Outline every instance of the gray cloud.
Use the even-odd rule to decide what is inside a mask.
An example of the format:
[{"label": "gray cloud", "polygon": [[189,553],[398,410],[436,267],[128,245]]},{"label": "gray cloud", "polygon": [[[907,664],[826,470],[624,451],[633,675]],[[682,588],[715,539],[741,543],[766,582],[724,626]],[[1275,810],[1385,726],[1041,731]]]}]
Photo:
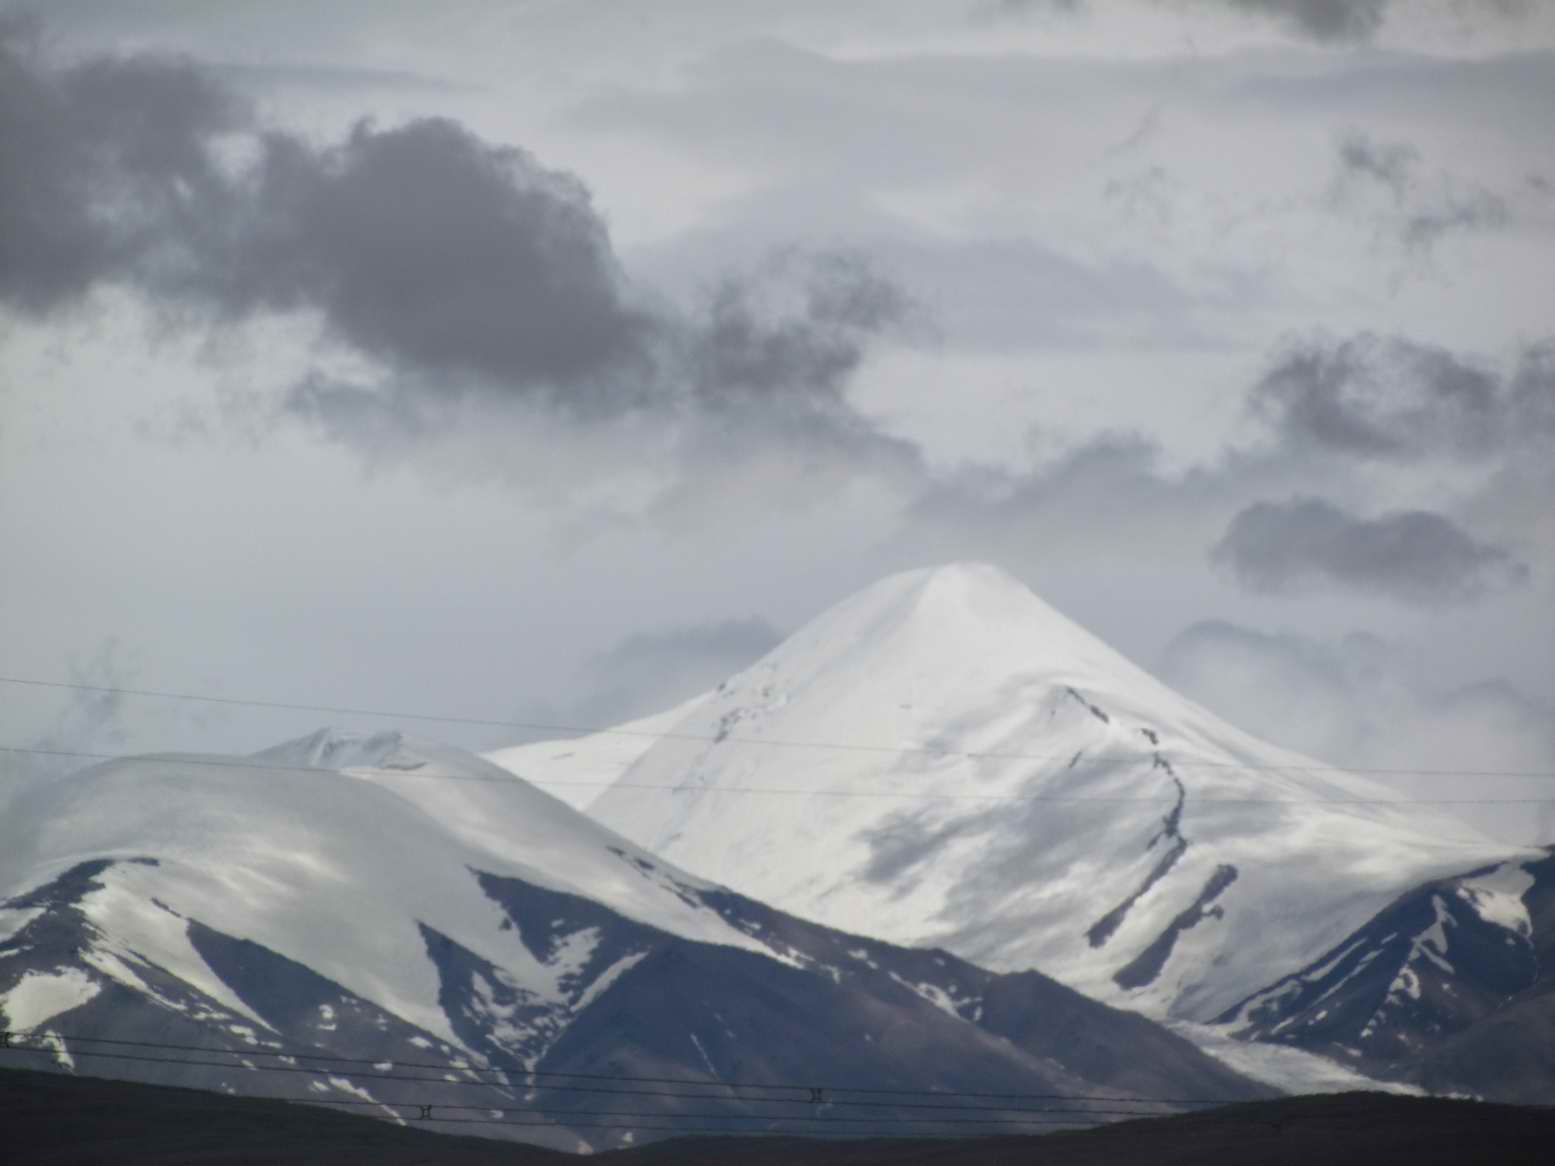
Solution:
[{"label": "gray cloud", "polygon": [[[884,325],[908,340],[1005,352],[1032,349],[1213,344],[1202,317],[1219,310],[1250,311],[1268,306],[1269,289],[1247,278],[1234,296],[1221,290],[1196,294],[1155,265],[1130,256],[1084,261],[1021,235],[997,233],[961,239],[936,237],[878,207],[851,185],[823,183],[786,187],[741,200],[669,243],[633,254],[632,267],[673,290],[698,285],[729,263],[761,266],[756,257],[805,238],[839,241],[859,261],[867,255],[873,279],[896,285],[886,303],[894,308]],[[1172,181],[1156,170],[1106,183],[1105,197],[1126,217],[1139,217],[1160,226],[1172,214]]]},{"label": "gray cloud", "polygon": [[[1385,769],[1548,772],[1555,768],[1555,709],[1542,706],[1502,679],[1448,687],[1432,681],[1437,674],[1399,645],[1366,634],[1351,634],[1332,641],[1288,633],[1270,633],[1222,621],[1203,621],[1188,626],[1171,641],[1161,658],[1160,674],[1170,685],[1254,734],[1335,765]],[[1458,798],[1519,798],[1541,795],[1543,783],[1455,775],[1440,778],[1402,773],[1392,780],[1404,796]],[[1545,806],[1540,820],[1522,806],[1467,810],[1480,825],[1523,841],[1555,842],[1555,806]]]},{"label": "gray cloud", "polygon": [[708,690],[756,661],[781,641],[782,635],[763,618],[752,616],[677,627],[629,636],[587,662],[581,677],[584,696],[563,710],[549,706],[541,710],[547,718],[582,727],[615,725],[665,710]]},{"label": "gray cloud", "polygon": [[586,406],[604,381],[619,383],[623,366],[645,365],[655,326],[645,311],[631,304],[602,223],[577,179],[542,168],[519,149],[488,146],[453,122],[437,118],[382,132],[360,123],[340,146],[317,152],[294,138],[269,133],[257,171],[242,185],[240,210],[175,291],[207,298],[232,317],[262,309],[316,308],[340,339],[406,373],[420,374],[429,391],[460,392],[473,384],[529,393],[547,393]]},{"label": "gray cloud", "polygon": [[[1394,5],[1394,0],[1200,0],[1200,7],[1212,8],[1218,5],[1240,12],[1273,20],[1300,36],[1322,43],[1341,44],[1369,41],[1381,29]],[[1523,16],[1528,8],[1527,0],[1459,0],[1457,7],[1462,18],[1473,19],[1481,17],[1510,18]],[[1086,0],[1004,0],[1005,11],[1020,13],[1041,10],[1078,11]]]},{"label": "gray cloud", "polygon": [[1427,254],[1448,234],[1456,232],[1479,232],[1504,228],[1510,220],[1510,212],[1505,199],[1491,191],[1478,189],[1447,196],[1433,206],[1422,207],[1405,216],[1400,228],[1400,238],[1406,249],[1419,254]]},{"label": "gray cloud", "polygon": [[209,144],[215,136],[246,123],[242,104],[187,61],[165,58],[94,59],[62,70],[48,70],[40,61],[34,28],[17,18],[0,16],[0,303],[29,314],[42,314],[76,300],[100,280],[123,278],[156,264],[168,236],[189,218],[200,218],[224,186]]},{"label": "gray cloud", "polygon": [[[397,368],[377,380],[349,381],[317,373],[297,384],[286,398],[285,410],[379,466],[413,458],[461,476],[531,482],[558,474],[649,474],[663,506],[685,504],[692,489],[708,486],[708,473],[737,468],[759,451],[782,452],[806,467],[915,469],[917,449],[879,432],[846,400],[846,385],[880,334],[904,325],[912,309],[898,288],[855,254],[788,250],[751,270],[725,276],[691,312],[658,305],[645,319],[643,359],[562,388],[571,396],[526,382],[491,381],[439,384],[427,369]],[[519,431],[546,432],[579,455],[569,462],[518,454],[514,438]]]},{"label": "gray cloud", "polygon": [[766,620],[753,616],[650,633],[641,633],[628,637],[596,659],[596,667],[608,670],[639,666],[645,662],[656,664],[666,658],[709,658],[733,664],[732,672],[755,660],[781,641],[780,635]]},{"label": "gray cloud", "polygon": [[1296,31],[1315,40],[1329,42],[1355,41],[1368,39],[1381,27],[1391,0],[1228,0],[1231,8],[1277,19]]},{"label": "gray cloud", "polygon": [[1414,603],[1439,603],[1470,600],[1493,588],[1525,581],[1529,570],[1504,550],[1479,542],[1443,515],[1420,510],[1390,513],[1374,518],[1359,518],[1324,500],[1298,497],[1284,503],[1258,502],[1240,511],[1210,555],[1214,562],[1228,568],[1247,589],[1269,593],[1297,592],[1315,585],[1359,589]]},{"label": "gray cloud", "polygon": [[301,90],[330,94],[380,90],[423,92],[431,94],[466,93],[473,89],[469,84],[448,78],[399,69],[345,66],[340,64],[275,63],[263,65],[243,64],[223,64],[221,73],[235,85],[258,91],[281,90]]},{"label": "gray cloud", "polygon": [[1555,436],[1555,345],[1548,341],[1524,348],[1510,374],[1434,345],[1365,333],[1344,340],[1323,337],[1292,342],[1281,351],[1249,395],[1252,409],[1271,423],[1282,438],[1300,449],[1329,450],[1356,457],[1409,462],[1437,456],[1466,460],[1499,458],[1516,447]]},{"label": "gray cloud", "polygon": [[1359,207],[1365,213],[1363,193],[1369,188],[1386,194],[1391,209],[1385,214],[1372,214],[1379,231],[1390,233],[1408,254],[1427,258],[1441,240],[1450,234],[1484,232],[1505,228],[1511,220],[1510,208],[1502,196],[1480,186],[1467,186],[1442,172],[1430,184],[1420,177],[1421,153],[1411,144],[1378,142],[1361,133],[1351,132],[1342,138],[1337,149],[1338,174],[1330,194],[1330,204],[1342,210]]},{"label": "gray cloud", "polygon": [[29,752],[0,750],[0,814],[8,797],[18,793],[32,781],[60,776],[96,764],[96,758],[84,754],[124,752],[132,738],[127,726],[138,722],[126,716],[126,696],[117,690],[134,683],[136,671],[117,639],[111,638],[101,641],[88,660],[70,659],[66,667],[70,682],[83,687],[63,691],[13,690],[9,702],[13,706],[32,700],[51,707],[53,717],[47,728],[27,742]]},{"label": "gray cloud", "polygon": [[[1211,0],[1205,3],[1200,6],[1211,7],[1218,3],[1233,10],[1278,20],[1302,35],[1321,41],[1348,41],[1369,39],[1382,24],[1391,0]],[[1003,11],[1022,14],[1037,11],[1080,11],[1088,0],[1002,0]]]},{"label": "gray cloud", "polygon": [[1389,190],[1396,201],[1401,203],[1407,197],[1414,181],[1413,171],[1421,159],[1418,149],[1407,143],[1377,143],[1362,134],[1351,133],[1344,136],[1339,145],[1339,162],[1343,173],[1351,177],[1371,179]]},{"label": "gray cloud", "polygon": [[[339,144],[318,149],[295,135],[255,128],[232,93],[188,60],[98,57],[66,69],[51,68],[14,23],[0,44],[0,184],[0,295],[11,306],[37,315],[79,299],[103,282],[129,283],[147,292],[158,308],[228,323],[265,311],[312,310],[333,336],[436,393],[459,394],[475,386],[556,397],[589,408],[607,380],[614,399],[646,364],[662,323],[632,301],[585,187],[571,176],[543,168],[522,150],[488,145],[449,120],[421,120],[387,131],[362,122]],[[222,136],[240,130],[252,162],[222,164]]]},{"label": "gray cloud", "polygon": [[295,387],[284,407],[342,441],[382,454],[401,452],[448,424],[462,404],[535,403],[586,421],[651,408],[666,418],[715,413],[722,428],[746,416],[847,445],[872,438],[842,397],[873,336],[901,324],[909,310],[904,295],[857,255],[791,252],[746,275],[726,279],[697,316],[677,313],[626,281],[587,188],[574,176],[545,168],[522,149],[490,144],[448,119],[420,119],[387,130],[362,121],[339,143],[323,146],[250,122],[240,101],[191,62],[158,58],[96,58],[68,69],[51,68],[13,24],[0,43],[0,302],[36,316],[78,301],[104,282],[135,286],[163,313],[186,323],[231,326],[271,312],[307,313],[327,336],[375,362],[382,372],[360,384],[314,374]]},{"label": "gray cloud", "polygon": [[752,274],[723,279],[713,292],[707,310],[689,337],[689,361],[697,394],[715,405],[745,396],[763,400],[779,393],[794,391],[839,402],[845,384],[862,360],[870,337],[904,323],[913,307],[900,288],[877,273],[862,254],[837,252],[810,254],[790,249],[777,253]]}]

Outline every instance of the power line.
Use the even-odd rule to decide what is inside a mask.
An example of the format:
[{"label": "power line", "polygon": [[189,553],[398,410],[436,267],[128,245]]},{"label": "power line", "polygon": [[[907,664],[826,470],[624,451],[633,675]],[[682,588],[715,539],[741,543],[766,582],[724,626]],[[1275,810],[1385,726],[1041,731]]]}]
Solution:
[{"label": "power line", "polygon": [[[727,1126],[645,1125],[639,1122],[607,1122],[571,1120],[571,1116],[633,1116],[629,1112],[585,1110],[559,1111],[564,1116],[537,1120],[502,1118],[447,1118],[431,1115],[431,1110],[506,1112],[513,1107],[456,1104],[437,1102],[370,1100],[326,1097],[317,1095],[268,1095],[244,1093],[219,1095],[248,1101],[271,1102],[310,1106],[365,1107],[391,1111],[401,1123],[428,1122],[440,1125],[474,1124],[543,1127],[562,1129],[614,1129],[689,1134],[736,1135],[740,1137],[784,1137],[805,1136],[805,1131],[770,1129],[732,1129]],[[694,1120],[730,1120],[784,1122],[810,1119],[797,1117],[769,1118],[764,1115],[700,1115],[670,1110],[646,1112],[642,1115],[672,1122],[682,1117]],[[889,1129],[882,1131],[860,1130],[827,1131],[826,1138],[860,1139],[882,1137],[894,1139],[934,1139],[940,1135]],[[1038,1125],[1086,1128],[1115,1124],[1114,1119],[1090,1122],[1066,1119],[1049,1122],[963,1123]],[[407,1116],[398,1110],[420,1111]],[[119,1080],[114,1078],[92,1078],[96,1080]],[[17,1051],[51,1051],[26,1049]]]},{"label": "power line", "polygon": [[[1010,1116],[988,1117],[919,1117],[897,1113],[851,1116],[843,1114],[739,1113],[711,1113],[682,1110],[632,1110],[584,1109],[559,1111],[602,1116],[665,1117],[682,1116],[695,1119],[839,1124],[978,1125],[1080,1125],[1075,1117],[1114,1118],[1161,1116],[1161,1112],[1135,1109],[1084,1109],[916,1105],[910,1102],[874,1103],[827,1097],[817,1104],[804,1099],[723,1098],[713,1095],[634,1090],[580,1090],[555,1087],[559,1091],[602,1093],[636,1097],[657,1097],[669,1100],[721,1101],[745,1104],[781,1104],[789,1106],[828,1106],[904,1110],[932,1109],[956,1112],[987,1112]],[[68,1055],[129,1062],[264,1073],[298,1073],[352,1080],[374,1080],[413,1084],[435,1084],[443,1088],[472,1087],[501,1088],[493,1082],[449,1081],[443,1078],[288,1066],[255,1065],[199,1060],[183,1057],[153,1057],[68,1047]],[[375,1099],[379,1105],[539,1114],[558,1111],[541,1106],[520,1104],[474,1104]],[[17,1052],[57,1056],[60,1050],[50,1046],[10,1045],[6,1047]],[[243,1050],[230,1050],[230,1056],[244,1056]]]},{"label": "power line", "polygon": [[[680,740],[710,743],[730,742],[753,746],[999,760],[1064,760],[1067,755],[1006,751],[967,751],[918,746],[873,745],[855,742],[814,741],[630,729],[619,726],[589,726],[481,718],[254,699],[222,697],[201,694],[0,676],[0,683],[42,688],[71,690],[259,708],[405,720],[416,720],[472,726],[514,728],[567,735],[615,735],[660,740]],[[1178,768],[1211,768],[1246,771],[1363,773],[1402,776],[1423,776],[1555,779],[1555,771],[1529,771],[1351,767],[1324,765],[1260,765],[1229,762],[1172,761]],[[1148,760],[1153,754],[1097,754],[1091,761],[1123,761]]]},{"label": "power line", "polygon": [[[738,1097],[740,1101],[791,1104],[807,1104],[817,1092],[824,1094],[829,1104],[873,1106],[875,1102],[850,1100],[841,1095],[860,1093],[871,1097],[888,1096],[902,1099],[885,1104],[898,1108],[941,1108],[940,1100],[958,1098],[977,1100],[1046,1101],[1073,1103],[1214,1106],[1229,1104],[1231,1099],[1159,1097],[1122,1094],[1081,1094],[886,1088],[807,1082],[782,1082],[521,1070],[440,1062],[408,1062],[389,1057],[359,1058],[304,1051],[289,1045],[271,1049],[246,1048],[224,1049],[207,1046],[87,1036],[51,1030],[47,1033],[74,1046],[100,1044],[168,1052],[185,1052],[246,1058],[255,1056],[370,1066],[381,1079],[424,1082],[465,1087],[548,1089],[558,1091],[590,1091],[537,1081],[542,1077],[630,1084],[653,1084],[710,1089],[785,1090],[804,1095],[790,1098]],[[321,1067],[287,1066],[248,1066],[173,1058],[148,1058],[72,1048],[83,1055],[128,1060],[138,1060],[321,1075],[351,1072],[365,1079],[375,1074]],[[446,1077],[408,1076],[383,1069],[385,1065],[445,1072],[487,1073],[528,1080],[533,1084],[519,1085],[512,1081],[448,1081]],[[623,1095],[673,1097],[687,1099],[715,1099],[718,1094],[615,1090]],[[1024,1110],[1017,1106],[981,1107],[998,1112],[1056,1112],[1047,1108]],[[905,1098],[932,1097],[936,1102],[918,1104]],[[8,1045],[28,1051],[49,1051],[40,1047]],[[27,1035],[22,1033],[0,1033],[6,1037]],[[975,1110],[977,1106],[957,1106],[952,1108]]]},{"label": "power line", "polygon": [[[708,792],[753,795],[928,801],[963,801],[983,803],[1131,803],[1175,804],[1175,796],[1016,794],[1010,795],[871,790],[844,790],[759,786],[707,786]],[[347,780],[355,780],[342,770],[319,766],[278,765],[257,759],[221,759],[207,756],[166,753],[132,755],[0,745],[0,752],[109,761],[164,760],[174,764],[218,768],[323,774]],[[1375,806],[1436,805],[1555,805],[1555,798],[1461,798],[1439,799],[1405,797],[1377,799],[1331,798],[1250,798],[1196,797],[1194,805]],[[375,777],[396,780],[429,780],[561,788],[576,787],[636,789],[675,793],[684,788],[670,785],[616,781],[575,782],[466,774],[424,773],[380,766],[346,766],[350,769],[370,771]]]},{"label": "power line", "polygon": [[[1092,1129],[1134,1120],[1186,1116],[1156,1111],[1072,1111],[1079,1116],[968,1120],[903,1118],[895,1116],[850,1118],[833,1115],[708,1114],[674,1109],[643,1111],[585,1109],[544,1111],[536,1107],[399,1099],[336,1098],[312,1094],[290,1095],[244,1094],[225,1094],[246,1100],[325,1107],[367,1107],[390,1112],[400,1123],[427,1122],[438,1126],[468,1124],[573,1129],[619,1129],[631,1131],[752,1137],[810,1136],[822,1131],[773,1128],[794,1123],[856,1125],[873,1122],[880,1130],[848,1129],[827,1131],[825,1137],[850,1139],[881,1138],[930,1140],[944,1135],[901,1129],[901,1125],[956,1126],[1003,1127],[1045,1126]],[[755,1129],[728,1126],[646,1125],[639,1121],[611,1122],[576,1119],[602,1117],[648,1117],[662,1122],[703,1121],[763,1123],[769,1128]],[[6,1043],[0,1049],[58,1056],[63,1051],[71,1055],[92,1055],[88,1050],[22,1046]],[[432,1111],[499,1113],[501,1117],[440,1117]],[[1328,1121],[1326,1114],[1281,1113],[1280,1123],[1308,1118]],[[175,1058],[153,1058],[160,1064],[199,1064]],[[230,1069],[265,1071],[264,1067],[228,1065]],[[515,1118],[506,1116],[511,1112],[536,1116]],[[95,1038],[69,1038],[50,1032],[61,1039],[88,1040]],[[1526,1108],[1555,1109],[1548,1105],[1533,1105]],[[227,1050],[233,1055],[242,1055],[246,1050]],[[1247,1103],[1221,1102],[1227,1106]],[[416,1110],[408,1117],[402,1110]],[[146,1044],[152,1042],[114,1042]]]}]

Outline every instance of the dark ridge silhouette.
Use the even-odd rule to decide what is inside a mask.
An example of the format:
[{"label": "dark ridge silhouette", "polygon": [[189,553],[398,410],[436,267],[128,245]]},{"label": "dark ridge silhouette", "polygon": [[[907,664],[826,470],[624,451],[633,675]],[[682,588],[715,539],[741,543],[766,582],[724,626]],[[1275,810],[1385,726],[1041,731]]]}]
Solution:
[{"label": "dark ridge silhouette", "polygon": [[[1195,1162],[1229,1162],[1244,1166],[1394,1166],[1458,1166],[1464,1162],[1519,1166],[1547,1163],[1555,1138],[1555,1109],[1355,1092],[1242,1103],[1206,1112],[1126,1122],[1083,1132],[953,1139],[872,1138],[845,1140],[703,1136],[594,1155],[609,1166],[884,1166],[897,1163],[932,1166],[1170,1166]],[[482,1138],[436,1133],[315,1107],[183,1089],[19,1069],[0,1069],[0,1104],[6,1116],[1,1158],[30,1166],[282,1166],[293,1163],[315,1166],[551,1166],[585,1159],[553,1150]]]}]

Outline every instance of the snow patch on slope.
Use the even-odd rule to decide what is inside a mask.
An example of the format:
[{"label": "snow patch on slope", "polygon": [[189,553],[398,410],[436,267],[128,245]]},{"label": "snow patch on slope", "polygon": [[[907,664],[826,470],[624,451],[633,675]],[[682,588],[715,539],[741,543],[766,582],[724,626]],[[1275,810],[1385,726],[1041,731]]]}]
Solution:
[{"label": "snow patch on slope", "polygon": [[30,972],[25,974],[11,990],[0,997],[0,1006],[11,1028],[25,1031],[45,1023],[56,1016],[85,1004],[99,994],[100,986],[78,968],[65,968],[55,972],[46,973]]},{"label": "snow patch on slope", "polygon": [[132,953],[142,959],[151,961],[232,1012],[269,1029],[261,1017],[252,1011],[209,967],[187,937],[187,921],[154,897],[166,881],[166,875],[155,873],[157,868],[140,864],[116,864],[99,875],[100,886],[81,899],[82,912],[110,940],[93,948],[103,967],[113,969],[116,978],[140,980],[124,963],[123,957]]},{"label": "snow patch on slope", "polygon": [[1425,1091],[1417,1087],[1374,1079],[1328,1058],[1283,1045],[1245,1042],[1231,1037],[1227,1029],[1185,1022],[1171,1022],[1170,1027],[1234,1070],[1254,1079],[1292,1093],[1324,1093],[1354,1091],[1380,1091],[1408,1095],[1423,1095]]},{"label": "snow patch on slope", "polygon": [[1521,863],[1511,862],[1499,865],[1485,874],[1460,880],[1458,893],[1486,921],[1527,939],[1532,933],[1532,924],[1524,898],[1535,882],[1535,876]]},{"label": "snow patch on slope", "polygon": [[43,913],[43,907],[28,908],[0,909],[0,943],[4,943],[20,932],[35,919]]}]

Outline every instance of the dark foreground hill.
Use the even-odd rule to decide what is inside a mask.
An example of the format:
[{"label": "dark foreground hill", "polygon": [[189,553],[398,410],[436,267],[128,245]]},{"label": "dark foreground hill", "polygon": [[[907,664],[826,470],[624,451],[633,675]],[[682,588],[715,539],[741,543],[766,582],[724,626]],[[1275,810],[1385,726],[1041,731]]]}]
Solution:
[{"label": "dark foreground hill", "polygon": [[[921,1166],[1132,1166],[1222,1162],[1248,1166],[1347,1166],[1441,1166],[1479,1163],[1516,1166],[1548,1163],[1555,1148],[1555,1109],[1368,1094],[1299,1097],[1239,1104],[1195,1114],[1126,1122],[1106,1128],[1035,1136],[952,1139],[822,1141],[784,1138],[687,1138],[594,1156],[613,1166],[790,1166],[883,1166],[888,1163]],[[575,1156],[530,1146],[437,1134],[307,1106],[224,1096],[207,1092],[14,1069],[0,1072],[0,1113],[5,1114],[0,1160],[30,1166],[72,1166],[110,1162],[120,1166],[266,1166],[303,1162],[313,1166],[489,1166],[576,1163]]]}]

